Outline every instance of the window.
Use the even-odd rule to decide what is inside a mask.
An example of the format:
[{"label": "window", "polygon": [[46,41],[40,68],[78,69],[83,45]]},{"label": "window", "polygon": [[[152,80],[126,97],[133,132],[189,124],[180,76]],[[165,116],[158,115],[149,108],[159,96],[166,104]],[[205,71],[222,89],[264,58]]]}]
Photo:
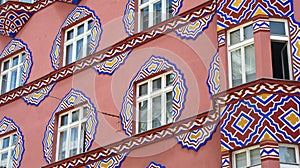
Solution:
[{"label": "window", "polygon": [[283,79],[290,79],[291,70],[290,66],[289,47],[289,42],[288,29],[287,22],[285,21],[275,19],[271,19],[270,24],[271,43],[272,59],[273,76],[274,78]]},{"label": "window", "polygon": [[25,52],[22,52],[9,58],[1,62],[1,94],[5,93],[16,88],[21,85],[21,69],[23,64],[23,60],[25,56]]},{"label": "window", "polygon": [[252,147],[248,148],[233,152],[233,167],[236,168],[260,168],[261,163],[260,154],[260,148],[257,146]]},{"label": "window", "polygon": [[70,28],[65,31],[64,44],[64,65],[67,65],[86,56],[90,54],[91,48],[90,49],[91,35],[91,30],[93,22],[93,19],[89,19],[76,25]]},{"label": "window", "polygon": [[172,85],[175,75],[172,73],[165,73],[167,74],[160,75],[145,81],[138,83],[136,88],[137,92],[136,101],[137,110],[136,121],[136,132],[139,133],[152,129],[156,128],[161,126],[172,122]]},{"label": "window", "polygon": [[73,156],[82,152],[85,151],[84,146],[85,129],[86,117],[88,113],[88,107],[81,107],[59,115],[58,128],[58,135],[56,160],[60,160]]},{"label": "window", "polygon": [[228,45],[229,43],[228,49],[228,53],[229,57],[228,62],[229,66],[229,83],[230,87],[233,87],[238,86],[244,83],[252,81],[256,79],[256,67],[255,63],[254,42],[252,23],[251,25],[247,24],[249,25],[242,26],[234,29],[228,32]]},{"label": "window", "polygon": [[297,145],[287,144],[279,144],[279,148],[280,166],[282,168],[298,168],[299,166],[299,154],[298,147]]},{"label": "window", "polygon": [[138,7],[139,19],[139,30],[141,31],[172,17],[172,0],[139,0],[138,3],[139,3]]},{"label": "window", "polygon": [[3,137],[0,138],[0,168],[8,168],[12,167],[13,151],[15,147],[17,138],[17,134],[14,133],[7,136]]}]

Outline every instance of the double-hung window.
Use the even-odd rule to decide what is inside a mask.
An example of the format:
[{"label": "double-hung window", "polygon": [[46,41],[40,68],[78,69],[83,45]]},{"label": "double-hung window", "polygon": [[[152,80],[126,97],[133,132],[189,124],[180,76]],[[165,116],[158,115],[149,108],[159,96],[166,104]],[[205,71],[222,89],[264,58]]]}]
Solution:
[{"label": "double-hung window", "polygon": [[172,0],[138,0],[139,6],[138,4],[139,22],[139,30],[141,31],[146,29],[152,26],[172,17]]},{"label": "double-hung window", "polygon": [[244,83],[252,81],[256,79],[256,70],[255,59],[254,42],[253,29],[252,24],[244,25],[231,30],[228,33],[228,52],[229,82],[230,87],[233,87],[238,86]]},{"label": "double-hung window", "polygon": [[91,35],[91,30],[93,22],[93,20],[92,19],[88,19],[70,28],[65,31],[64,42],[64,65],[67,65],[80,59],[90,54],[91,48],[90,49]]},{"label": "double-hung window", "polygon": [[174,78],[174,74],[170,72],[154,77],[145,81],[138,82],[136,86],[136,105],[137,109],[136,118],[136,133],[141,133],[151,129],[153,129],[172,122],[172,91],[173,85],[172,85]]},{"label": "double-hung window", "polygon": [[61,160],[78,154],[84,151],[85,151],[84,146],[84,142],[86,123],[86,117],[88,113],[89,110],[87,106],[83,106],[59,115],[58,122],[57,151],[56,156],[56,160]]},{"label": "double-hung window", "polygon": [[5,93],[16,88],[21,85],[21,71],[23,63],[24,55],[25,57],[25,52],[21,52],[9,58],[2,61],[1,66],[1,94]]},{"label": "double-hung window", "polygon": [[280,166],[282,168],[299,168],[299,152],[298,147],[297,145],[287,144],[279,144],[279,148]]},{"label": "double-hung window", "polygon": [[292,74],[291,72],[290,63],[289,44],[288,25],[286,20],[276,19],[271,19],[270,22],[270,31],[271,37],[270,35],[271,41],[272,59],[273,78],[284,79],[289,79],[291,78],[290,74]]},{"label": "double-hung window", "polygon": [[255,147],[251,147],[237,151],[233,152],[233,168],[260,168],[261,166],[260,152],[260,148],[257,146],[253,146]]},{"label": "double-hung window", "polygon": [[0,167],[3,168],[8,168],[12,167],[12,158],[13,160],[12,154],[13,156],[13,151],[15,148],[17,138],[17,134],[16,134],[13,133],[6,136],[0,138]]}]

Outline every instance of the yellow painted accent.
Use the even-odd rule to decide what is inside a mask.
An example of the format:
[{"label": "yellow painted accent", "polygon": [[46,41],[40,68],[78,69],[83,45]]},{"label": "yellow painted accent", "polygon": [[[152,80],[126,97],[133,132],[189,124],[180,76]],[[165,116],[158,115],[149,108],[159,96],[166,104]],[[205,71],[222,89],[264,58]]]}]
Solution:
[{"label": "yellow painted accent", "polygon": [[228,151],[224,146],[221,146],[221,152],[225,152]]},{"label": "yellow painted accent", "polygon": [[133,20],[133,10],[130,10],[129,15],[129,21],[132,22]]},{"label": "yellow painted accent", "polygon": [[244,126],[248,123],[248,119],[247,121],[243,116],[239,121],[237,125],[238,125],[242,128],[246,127]]},{"label": "yellow painted accent", "polygon": [[259,94],[261,95],[257,95],[262,99],[265,100],[270,96],[272,95],[270,94]]},{"label": "yellow painted accent", "polygon": [[75,96],[74,98],[73,96],[69,98],[68,101],[70,103],[74,102],[75,100]]},{"label": "yellow painted accent", "polygon": [[34,98],[38,98],[44,93],[40,92],[37,92],[36,93],[35,92],[33,96]]},{"label": "yellow painted accent", "polygon": [[243,0],[235,0],[233,4],[231,5],[237,8],[242,4]]},{"label": "yellow painted accent", "polygon": [[300,41],[297,41],[297,43],[295,45],[297,49],[296,55],[299,56],[300,56]]},{"label": "yellow painted accent", "polygon": [[92,130],[92,123],[91,118],[90,121],[89,119],[87,123],[88,127],[87,129],[90,131]]},{"label": "yellow painted accent", "polygon": [[261,8],[260,6],[254,13],[253,17],[259,15],[267,15]]},{"label": "yellow painted accent", "polygon": [[73,18],[77,18],[80,14],[81,13],[77,12],[73,15]]},{"label": "yellow painted accent", "polygon": [[175,90],[175,99],[178,100],[179,100],[180,90],[178,86],[179,85],[176,85]]},{"label": "yellow painted accent", "polygon": [[272,140],[273,142],[274,139],[269,135],[270,134],[266,132],[261,140],[261,141],[265,141]]},{"label": "yellow painted accent", "polygon": [[115,57],[114,59],[106,61],[105,63],[107,67],[108,66],[110,67],[113,66],[117,61],[117,59]]},{"label": "yellow painted accent", "polygon": [[8,127],[6,125],[2,125],[1,128],[1,130],[4,130]]},{"label": "yellow painted accent", "polygon": [[19,156],[19,147],[16,147],[15,150],[15,157],[18,158]]},{"label": "yellow painted accent", "polygon": [[198,20],[195,24],[190,24],[189,27],[190,30],[194,30],[198,27],[199,27],[200,24]]},{"label": "yellow painted accent", "polygon": [[127,104],[126,113],[127,118],[128,117],[132,115],[130,113],[131,105]]},{"label": "yellow painted accent", "polygon": [[52,137],[52,134],[49,134],[47,141],[47,146],[49,146],[53,143],[51,141]]},{"label": "yellow painted accent", "polygon": [[55,52],[55,56],[59,56],[59,46],[56,46]]},{"label": "yellow painted accent", "polygon": [[28,68],[28,64],[27,60],[24,64],[24,72],[26,73]]},{"label": "yellow painted accent", "polygon": [[217,70],[214,78],[214,80],[217,86],[218,85],[220,84],[219,77],[219,72]]},{"label": "yellow painted accent", "polygon": [[158,65],[152,64],[148,67],[148,69],[149,71],[154,70],[157,66]]},{"label": "yellow painted accent", "polygon": [[217,29],[217,31],[220,31],[224,29],[222,26],[221,28],[218,24]]},{"label": "yellow painted accent", "polygon": [[13,46],[10,46],[9,50],[11,51],[15,49],[15,45],[11,45]]},{"label": "yellow painted accent", "polygon": [[190,136],[191,139],[195,139],[195,140],[199,138],[202,134],[202,132],[200,130],[197,134],[193,134],[195,133],[191,134],[191,138]]},{"label": "yellow painted accent", "polygon": [[113,163],[111,159],[108,163],[101,163],[100,166],[102,168],[107,168],[111,165],[113,165],[111,164]]},{"label": "yellow painted accent", "polygon": [[292,113],[287,117],[285,118],[293,125],[297,125],[295,124],[299,123],[299,117],[293,113]]}]

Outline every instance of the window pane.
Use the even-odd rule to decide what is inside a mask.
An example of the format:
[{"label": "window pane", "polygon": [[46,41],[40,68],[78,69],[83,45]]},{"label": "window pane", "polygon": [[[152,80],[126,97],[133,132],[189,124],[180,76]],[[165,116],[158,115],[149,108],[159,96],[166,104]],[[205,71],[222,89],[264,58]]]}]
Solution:
[{"label": "window pane", "polygon": [[142,101],[144,102],[139,102],[139,132],[143,132],[147,130],[147,109],[148,105],[147,107],[148,103],[147,100]]},{"label": "window pane", "polygon": [[159,78],[152,81],[152,92],[156,91],[157,90],[161,89],[161,78]]},{"label": "window pane", "polygon": [[166,92],[166,119],[167,123],[171,123],[172,121],[172,115],[173,117],[172,112],[172,92],[168,92],[167,94]]},{"label": "window pane", "polygon": [[2,70],[6,70],[9,69],[9,65],[10,61],[8,60],[4,62],[4,66],[3,67],[4,69]]},{"label": "window pane", "polygon": [[250,45],[246,47],[245,48],[245,58],[246,78],[246,82],[248,82],[252,81],[256,79],[256,70],[255,57],[254,48],[254,44]]},{"label": "window pane", "polygon": [[83,56],[83,39],[79,39],[81,40],[77,41],[76,56],[76,60],[78,60],[82,58]]},{"label": "window pane", "polygon": [[66,49],[66,64],[69,64],[73,62],[72,57],[73,45],[71,44],[67,46]]},{"label": "window pane", "polygon": [[251,166],[257,165],[261,164],[260,155],[260,149],[258,148],[256,149],[250,150],[250,156]]},{"label": "window pane", "polygon": [[91,35],[88,35],[87,38],[87,43],[86,54],[87,56],[91,54],[91,45],[90,47],[91,39]]},{"label": "window pane", "polygon": [[7,75],[3,75],[2,78],[2,82],[1,93],[3,93],[1,94],[6,93],[7,89],[8,79],[7,80]]},{"label": "window pane", "polygon": [[168,86],[172,85],[175,75],[172,73],[167,75],[166,76],[166,86]]},{"label": "window pane", "polygon": [[18,63],[19,57],[14,57],[13,60],[13,65],[11,66],[15,66],[19,64]]},{"label": "window pane", "polygon": [[172,0],[166,0],[166,7],[167,5],[166,10],[167,14],[166,15],[167,20],[168,19],[172,17],[173,17],[172,10]]},{"label": "window pane", "polygon": [[247,152],[242,152],[244,153],[240,153],[235,155],[236,157],[236,168],[240,168],[245,167],[247,166],[246,153]]},{"label": "window pane", "polygon": [[285,30],[285,26],[284,22],[277,22],[271,21],[270,24],[270,31],[271,35],[286,35]]},{"label": "window pane", "polygon": [[0,163],[1,167],[4,166],[2,167],[6,168],[8,160],[8,152],[1,154],[1,165]]},{"label": "window pane", "polygon": [[296,159],[295,148],[289,147],[279,146],[279,152],[280,162],[283,163],[296,163]]},{"label": "window pane", "polygon": [[73,38],[74,30],[73,29],[67,32],[67,40],[69,40]]},{"label": "window pane", "polygon": [[78,140],[78,127],[73,127],[75,128],[71,128],[71,140],[69,152],[70,157],[75,155],[77,154]]},{"label": "window pane", "polygon": [[18,135],[16,134],[14,134],[13,137],[12,145],[10,146],[14,146],[16,144]]},{"label": "window pane", "polygon": [[89,110],[89,108],[88,107],[84,107],[83,110],[83,118],[87,118]]},{"label": "window pane", "polygon": [[236,44],[240,42],[240,30],[237,30],[230,33],[230,45]]},{"label": "window pane", "polygon": [[84,31],[84,24],[83,24],[79,26],[78,25],[77,35],[79,35],[83,33]]},{"label": "window pane", "polygon": [[160,126],[161,126],[161,96],[158,96],[152,99],[152,128],[156,128]]},{"label": "window pane", "polygon": [[84,148],[85,133],[86,126],[86,122],[84,122],[81,124],[80,137],[80,152],[79,150],[80,153],[85,151]]},{"label": "window pane", "polygon": [[141,4],[148,2],[150,0],[141,0]]},{"label": "window pane", "polygon": [[68,124],[68,114],[64,114],[66,115],[61,116],[61,122],[60,126],[63,126]]},{"label": "window pane", "polygon": [[253,38],[253,29],[252,25],[250,25],[245,27],[244,28],[244,40],[248,39]]},{"label": "window pane", "polygon": [[148,28],[149,27],[148,23],[149,17],[149,9],[150,8],[146,7],[142,9],[141,10],[141,30],[144,30]]},{"label": "window pane", "polygon": [[5,138],[3,140],[2,149],[8,148],[9,147],[10,137]]},{"label": "window pane", "polygon": [[64,132],[60,132],[59,145],[59,151],[58,156],[59,160],[66,158],[66,143],[67,135],[67,131],[62,131]]},{"label": "window pane", "polygon": [[12,71],[11,75],[11,79],[10,90],[12,90],[17,87],[17,69],[13,71]]},{"label": "window pane", "polygon": [[139,96],[142,96],[148,94],[148,83],[146,83],[139,86]]},{"label": "window pane", "polygon": [[232,52],[231,53],[231,65],[232,71],[231,69],[232,73],[232,85],[233,87],[242,84],[242,73],[241,56],[241,51],[240,49]]},{"label": "window pane", "polygon": [[162,6],[161,8],[162,5],[160,1],[156,3],[153,5],[154,10],[153,8],[154,12],[153,14],[154,20],[153,18],[154,23],[153,23],[154,25],[160,23],[162,19],[162,17],[161,13],[162,9],[161,10]]},{"label": "window pane", "polygon": [[88,23],[88,30],[90,30],[91,29],[93,24],[93,20],[89,20]]},{"label": "window pane", "polygon": [[72,113],[72,122],[75,122],[79,120],[79,111],[78,110],[73,112]]}]

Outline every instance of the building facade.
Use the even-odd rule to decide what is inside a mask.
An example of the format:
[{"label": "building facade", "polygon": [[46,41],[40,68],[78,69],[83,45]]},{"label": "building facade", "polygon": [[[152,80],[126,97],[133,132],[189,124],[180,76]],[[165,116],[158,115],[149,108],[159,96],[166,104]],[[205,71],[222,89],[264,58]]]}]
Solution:
[{"label": "building facade", "polygon": [[296,0],[196,0],[109,0],[61,0],[11,1],[3,0],[0,6],[0,90],[0,168],[35,167],[100,167],[106,168],[129,167],[164,168],[168,167],[239,168],[247,167],[260,168],[300,168],[300,162],[300,61],[300,3]]}]

